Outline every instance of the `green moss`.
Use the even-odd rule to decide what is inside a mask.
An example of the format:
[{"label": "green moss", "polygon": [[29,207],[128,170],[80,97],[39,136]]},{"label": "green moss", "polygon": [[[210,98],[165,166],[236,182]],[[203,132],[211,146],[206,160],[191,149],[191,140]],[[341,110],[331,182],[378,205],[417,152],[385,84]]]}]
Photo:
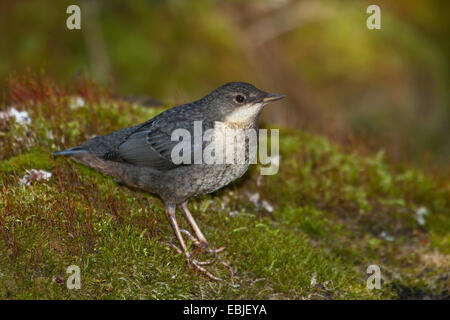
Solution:
[{"label": "green moss", "polygon": [[[94,134],[100,134],[144,121],[162,111],[111,100],[86,98],[86,107],[71,109],[67,98],[62,97],[56,107],[50,98],[27,107],[33,120],[31,126],[12,133],[14,128],[8,127],[0,137],[0,144],[7,147],[13,138],[17,148],[7,148],[0,164],[0,226],[2,233],[0,240],[0,298],[53,299],[121,298],[132,299],[231,299],[284,298],[373,299],[415,296],[430,297],[447,297],[449,289],[439,277],[448,272],[449,238],[449,205],[450,193],[447,181],[426,175],[414,169],[398,167],[388,163],[381,152],[374,155],[362,156],[330,142],[325,138],[290,130],[282,130],[280,134],[281,167],[278,175],[260,176],[257,166],[252,167],[246,176],[223,190],[191,201],[190,206],[202,229],[213,246],[228,246],[220,258],[235,267],[232,275],[218,262],[209,269],[226,280],[222,283],[215,283],[188,268],[183,256],[175,253],[166,243],[177,243],[158,197],[129,189],[90,169],[63,158],[53,159],[52,151],[79,144]],[[53,174],[51,179],[22,186],[18,182],[25,169],[46,169]],[[367,267],[372,264],[380,265],[384,282],[380,291],[366,289]],[[74,264],[81,268],[82,290],[68,290],[65,285],[67,267]],[[269,213],[262,204],[249,201],[247,194],[256,192],[275,209]],[[429,212],[424,225],[419,225],[416,219],[417,210],[422,207]],[[197,253],[189,242],[190,247],[199,259],[207,259],[208,255]],[[184,229],[189,227],[179,215],[179,221]],[[27,142],[20,137],[30,137]]]},{"label": "green moss", "polygon": [[46,150],[36,149],[29,152],[16,156],[12,157],[5,161],[0,162],[0,173],[5,174],[11,173],[13,172],[18,173],[22,173],[26,169],[32,169],[30,168],[38,169],[42,169],[49,170],[51,166],[51,154]]}]

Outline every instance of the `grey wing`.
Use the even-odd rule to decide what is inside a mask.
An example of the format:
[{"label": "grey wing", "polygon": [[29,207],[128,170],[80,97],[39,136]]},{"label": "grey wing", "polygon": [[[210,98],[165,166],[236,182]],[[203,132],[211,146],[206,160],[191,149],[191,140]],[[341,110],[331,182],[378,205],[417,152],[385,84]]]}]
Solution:
[{"label": "grey wing", "polygon": [[155,130],[148,130],[138,131],[130,135],[117,149],[117,155],[124,161],[139,166],[150,167],[162,170],[168,170],[177,167],[178,165],[172,162],[171,155],[172,149],[179,141],[171,141],[171,136],[163,131],[157,129]]}]

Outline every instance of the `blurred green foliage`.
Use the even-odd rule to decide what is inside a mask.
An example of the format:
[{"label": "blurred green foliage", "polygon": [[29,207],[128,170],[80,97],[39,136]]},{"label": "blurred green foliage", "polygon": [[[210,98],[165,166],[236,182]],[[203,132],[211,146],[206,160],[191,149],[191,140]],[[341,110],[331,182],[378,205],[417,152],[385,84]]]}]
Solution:
[{"label": "blurred green foliage", "polygon": [[[81,70],[122,94],[144,94],[170,104],[182,103],[199,97],[227,81],[248,81],[269,91],[280,91],[289,96],[281,106],[264,112],[264,122],[305,129],[328,135],[341,142],[358,141],[372,152],[382,147],[392,159],[413,160],[428,165],[432,160],[447,166],[450,159],[450,111],[448,98],[449,22],[447,16],[449,1],[387,1],[376,1],[381,9],[381,30],[367,30],[366,25],[366,7],[373,2],[352,0],[306,1],[274,0],[256,1],[187,1],[177,0],[165,1],[151,0],[119,1],[23,0],[15,1],[1,0],[0,9],[0,88],[6,89],[8,73],[44,69],[60,81],[70,81]],[[82,11],[82,30],[67,30],[66,25],[68,4],[78,4]]]}]

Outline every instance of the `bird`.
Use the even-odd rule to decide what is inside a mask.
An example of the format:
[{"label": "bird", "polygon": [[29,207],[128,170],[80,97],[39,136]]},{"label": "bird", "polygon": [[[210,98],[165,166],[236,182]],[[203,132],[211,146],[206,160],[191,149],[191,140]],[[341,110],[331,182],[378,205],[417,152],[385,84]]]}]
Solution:
[{"label": "bird", "polygon": [[[226,248],[211,249],[207,240],[188,208],[188,201],[194,197],[213,192],[224,187],[245,174],[254,158],[249,152],[250,139],[238,140],[249,130],[258,131],[258,119],[263,109],[268,103],[284,98],[284,94],[271,94],[261,90],[246,82],[229,82],[219,87],[200,99],[193,102],[176,106],[165,111],[143,123],[89,139],[81,145],[52,153],[56,156],[64,156],[112,177],[118,182],[159,196],[164,204],[165,212],[181,248],[172,245],[178,252],[184,254],[188,264],[213,280],[223,280],[204,268],[212,261],[199,261],[193,258],[187,247],[182,234],[186,235],[193,243],[202,249],[215,254]],[[244,161],[237,162],[235,156],[231,153],[231,161],[214,162],[198,161],[197,152],[201,153],[208,148],[212,150],[211,155],[221,160],[219,156],[236,147],[244,147],[245,153]],[[180,229],[176,217],[177,206],[181,210],[192,229],[196,237],[186,230]],[[175,132],[194,136],[194,142],[188,141],[184,144],[185,148],[178,152],[173,151],[180,148],[181,141],[173,138]],[[206,133],[209,129],[210,139],[195,140],[199,130]],[[238,132],[236,139],[227,139],[227,132]],[[182,161],[173,155],[182,155]]]}]

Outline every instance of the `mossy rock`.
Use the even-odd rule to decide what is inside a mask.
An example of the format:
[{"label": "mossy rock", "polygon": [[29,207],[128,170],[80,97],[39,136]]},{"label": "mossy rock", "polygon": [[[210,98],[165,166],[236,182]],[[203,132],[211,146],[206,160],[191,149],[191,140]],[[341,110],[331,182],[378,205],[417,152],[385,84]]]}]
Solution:
[{"label": "mossy rock", "polygon": [[[389,163],[382,152],[366,156],[332,143],[325,138],[292,130],[280,130],[280,172],[272,176],[261,176],[257,166],[252,167],[245,176],[223,190],[192,200],[190,206],[211,244],[228,248],[220,257],[234,267],[232,274],[220,262],[209,269],[224,278],[224,282],[216,283],[190,269],[183,256],[176,254],[167,244],[176,240],[166,219],[161,201],[157,197],[119,185],[110,178],[66,159],[53,159],[52,151],[79,144],[95,134],[102,134],[147,120],[168,107],[152,109],[111,98],[110,94],[85,86],[56,91],[54,83],[24,83],[30,94],[40,88],[45,94],[22,102],[17,107],[28,112],[32,123],[23,128],[11,121],[0,126],[0,175],[0,297],[6,299],[258,299],[360,299],[449,297],[450,199],[449,181],[444,177],[433,177],[412,168]],[[20,179],[29,169],[43,169],[53,173],[49,181],[33,181],[30,185],[19,184]],[[66,269],[69,265],[78,265],[81,271],[81,290],[68,290]],[[367,267],[378,264],[381,271],[381,289],[367,289]],[[83,106],[74,105],[75,99],[83,99]],[[259,197],[250,201],[249,196],[257,193]],[[183,228],[189,227],[179,218]]]}]

